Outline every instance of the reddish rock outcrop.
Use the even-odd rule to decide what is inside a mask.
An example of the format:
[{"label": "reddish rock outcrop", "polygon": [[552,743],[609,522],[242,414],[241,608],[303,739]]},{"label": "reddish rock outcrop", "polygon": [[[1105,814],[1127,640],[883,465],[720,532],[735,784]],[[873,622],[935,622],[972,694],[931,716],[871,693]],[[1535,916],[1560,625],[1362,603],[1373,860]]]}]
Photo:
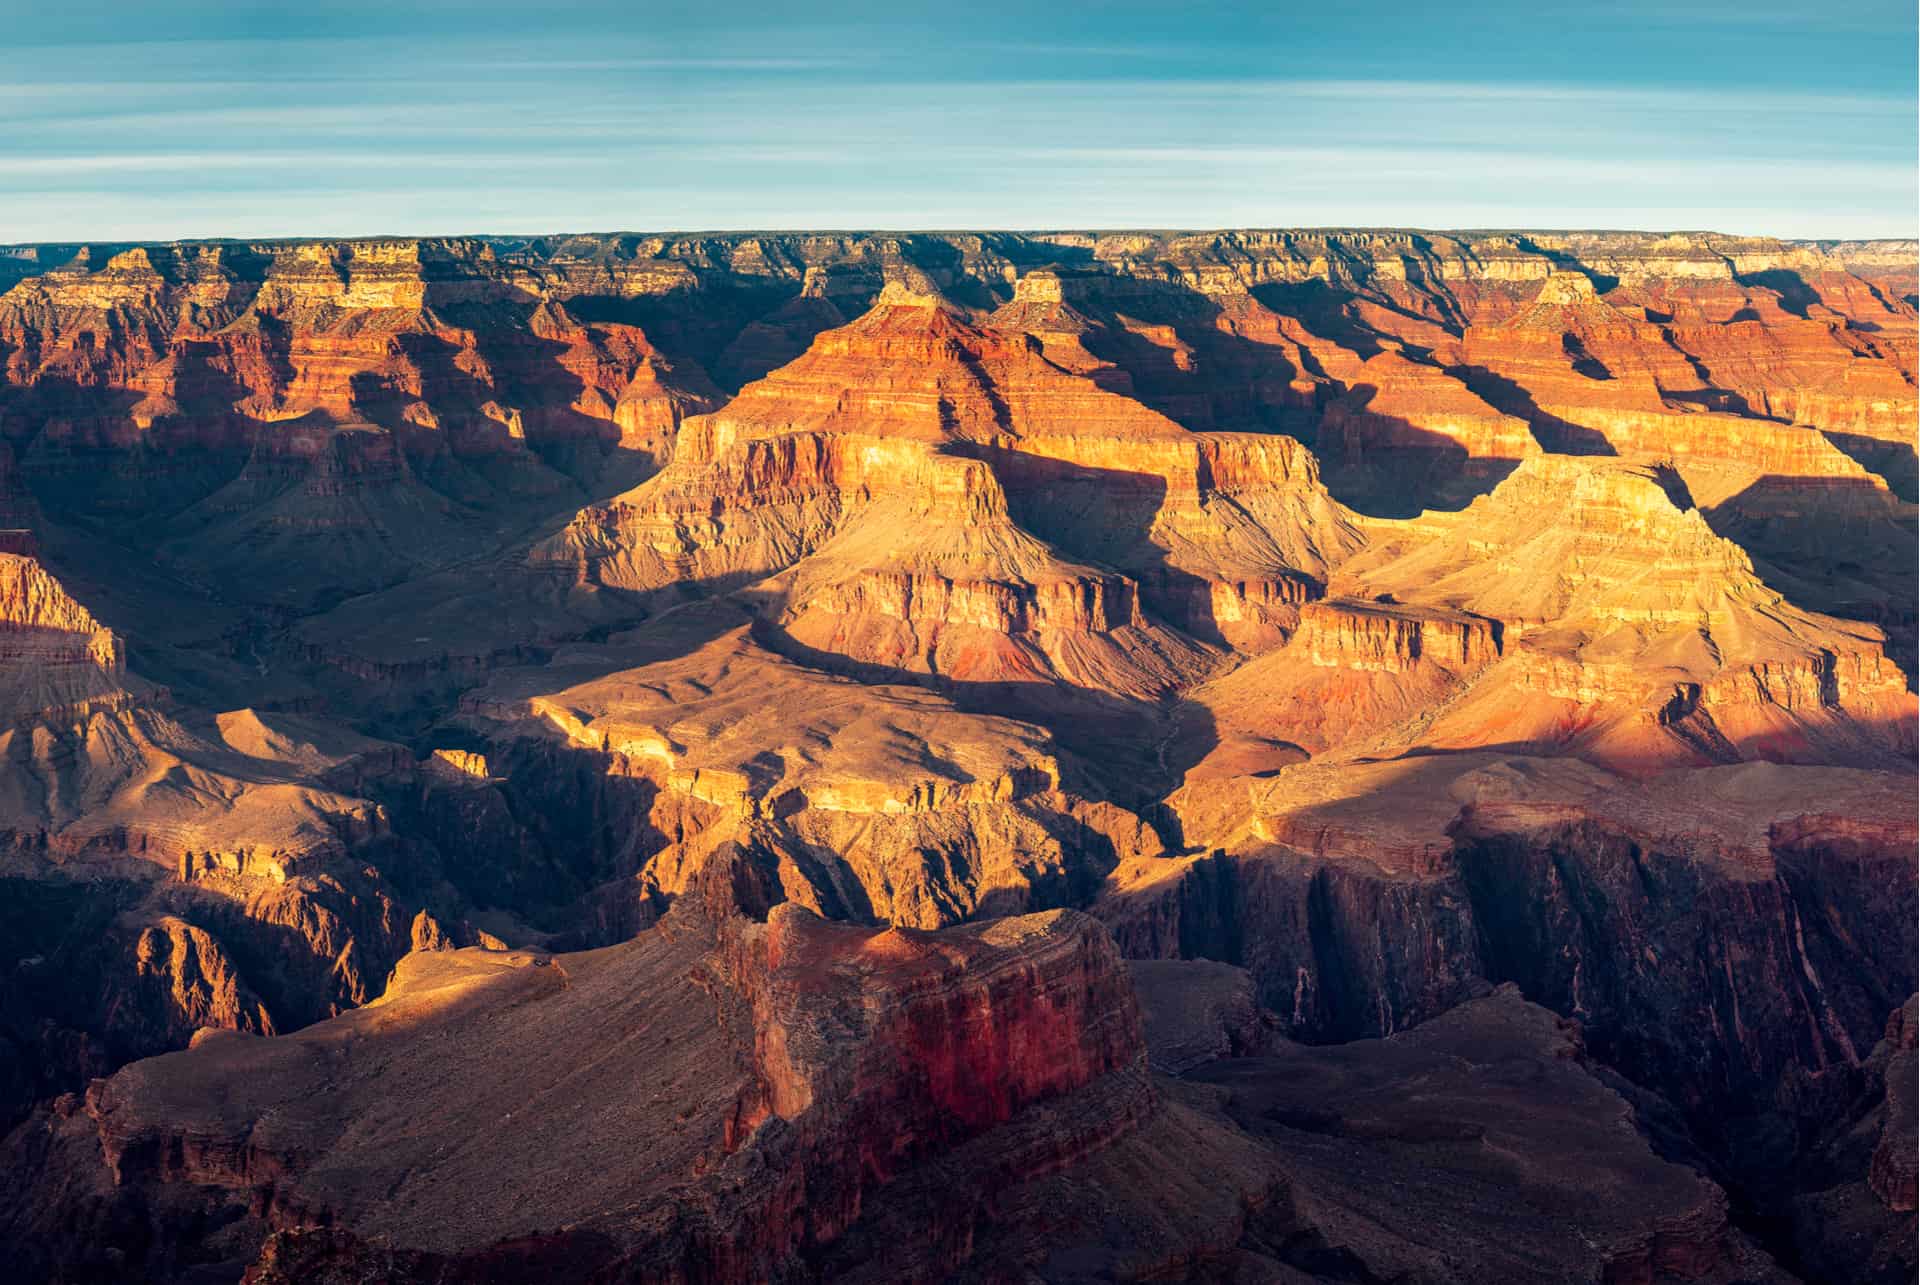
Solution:
[{"label": "reddish rock outcrop", "polygon": [[[209,1202],[251,1211],[253,1244],[272,1231],[248,1278],[268,1282],[349,1268],[483,1281],[570,1264],[667,1280],[758,1279],[791,1272],[795,1256],[832,1245],[891,1180],[1052,1100],[1074,1100],[1082,1123],[1023,1173],[1028,1181],[1123,1139],[1157,1110],[1143,1071],[1140,1027],[1123,966],[1099,926],[1066,912],[1004,920],[935,935],[833,926],[790,904],[761,924],[742,917],[730,899],[757,895],[725,866],[709,870],[711,887],[631,944],[583,956],[441,951],[409,956],[381,1003],[291,1037],[264,1041],[229,1035],[131,1068],[89,1090],[86,1106],[114,1184],[122,1188],[202,1187]],[[573,1180],[546,1184],[526,1164],[537,1152],[569,1167]],[[415,1142],[392,1148],[382,1119],[405,1110]],[[530,1107],[546,1074],[572,1107]],[[441,1051],[452,1039],[465,1053],[452,1080]],[[547,1053],[530,1065],[523,1050],[530,1030]],[[650,1100],[630,1091],[638,1067],[654,1087]],[[609,1020],[626,1033],[605,1057]],[[556,1150],[561,1129],[576,1145]]]},{"label": "reddish rock outcrop", "polygon": [[[1592,1124],[1634,1112],[1662,1149],[1717,1175],[1819,1274],[1896,1279],[1913,1184],[1900,1038],[1874,1043],[1912,988],[1915,290],[1911,245],[1652,235],[1273,231],[1203,233],[605,236],[188,244],[0,250],[0,527],[0,614],[0,1118],[28,1118],[0,1160],[0,1240],[57,1273],[277,1279],[818,1278],[1512,1278],[1528,1255],[1562,1279],[1766,1279],[1711,1191]],[[1259,1052],[1303,1071],[1478,1077],[1479,1039],[1555,1093],[1507,1097],[1505,1185],[1488,1180],[1482,1137],[1438,1136],[1394,1075],[1326,1121],[1270,1086],[1148,1082],[1114,952],[1083,906],[1163,985],[1147,1005],[1156,1066]],[[1568,1207],[1567,1127],[1629,1182],[1599,1208]],[[1460,1236],[1438,1248],[1348,1181],[1357,1173]],[[1489,987],[1508,982],[1583,1029],[1579,1038]],[[1294,1056],[1273,1035],[1382,1045]],[[1564,1213],[1571,1237],[1512,1212],[1536,1197]],[[96,1123],[69,1093],[96,1076]]]},{"label": "reddish rock outcrop", "polygon": [[1911,754],[1912,698],[1879,630],[1801,611],[1760,579],[1749,556],[1670,496],[1659,469],[1547,455],[1531,460],[1459,515],[1431,514],[1400,527],[1380,528],[1374,549],[1346,565],[1333,588],[1355,593],[1387,589],[1395,599],[1465,610],[1501,623],[1502,659],[1466,694],[1416,731],[1430,744],[1455,748],[1479,744],[1574,743],[1587,758],[1624,765],[1744,758],[1852,762],[1897,759]]}]

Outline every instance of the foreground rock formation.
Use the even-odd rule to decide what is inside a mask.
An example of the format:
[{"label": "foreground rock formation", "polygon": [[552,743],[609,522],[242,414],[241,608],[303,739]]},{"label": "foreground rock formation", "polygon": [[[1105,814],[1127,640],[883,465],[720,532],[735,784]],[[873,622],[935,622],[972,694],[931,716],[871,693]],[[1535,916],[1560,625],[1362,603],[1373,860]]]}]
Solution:
[{"label": "foreground rock formation", "polygon": [[0,295],[0,1108],[5,1250],[43,1280],[993,1280],[1894,1280],[1911,1276],[1915,873],[1915,275],[1912,243],[1788,243],[1703,235],[1284,232],[1193,234],[627,236],[22,248]]},{"label": "foreground rock formation", "polygon": [[[934,934],[833,925],[788,902],[760,921],[745,911],[765,896],[751,869],[730,853],[656,926],[624,945],[572,956],[458,950],[410,955],[379,1002],[280,1039],[209,1032],[188,1051],[139,1063],[61,1103],[17,1141],[16,1165],[60,1174],[68,1190],[20,1192],[13,1225],[80,1269],[168,1275],[247,1264],[246,1280],[518,1280],[615,1273],[645,1279],[940,1279],[955,1271],[1077,1279],[1185,1267],[1210,1279],[1351,1279],[1354,1270],[1418,1281],[1507,1278],[1787,1280],[1727,1223],[1725,1194],[1685,1166],[1654,1157],[1622,1100],[1582,1065],[1569,1027],[1506,988],[1396,1040],[1205,1063],[1191,1086],[1153,1077],[1126,971],[1104,931],[1072,911],[1008,918]],[[1367,1189],[1382,1181],[1419,1194],[1382,1211]],[[58,1224],[77,1188],[88,1191],[88,1225]],[[142,1238],[141,1210],[169,1208],[155,1241]],[[1422,1106],[1404,1106],[1398,1084],[1423,1082]],[[1107,1200],[1146,1215],[1120,1230]],[[1463,1220],[1476,1231],[1467,1243],[1441,1229]],[[896,1237],[909,1218],[923,1231],[910,1247]],[[1489,1164],[1486,1151],[1542,1160]],[[647,1093],[632,1091],[634,1065],[645,1066]]]},{"label": "foreground rock formation", "polygon": [[[254,1279],[295,1280],[350,1270],[509,1279],[564,1270],[694,1279],[717,1272],[764,1280],[833,1238],[860,1215],[870,1192],[932,1153],[1001,1127],[1031,1105],[1071,1098],[1083,1134],[1059,1140],[1064,1161],[1132,1129],[1153,1106],[1122,964],[1099,928],[1068,912],[991,922],[937,938],[832,925],[791,904],[756,924],[733,907],[725,879],[710,897],[693,896],[655,929],[608,951],[554,957],[516,952],[424,952],[409,957],[380,1003],[282,1040],[220,1035],[92,1089],[82,1116],[98,1128],[111,1190],[182,1181],[260,1211]],[[441,1050],[462,1049],[463,1077],[449,1081]],[[850,1030],[837,1010],[851,1001],[866,1015]],[[634,1066],[645,1066],[646,1092],[632,1091]],[[540,1067],[527,1065],[528,1040],[543,1051]],[[413,1140],[395,1148],[396,1126]]]}]

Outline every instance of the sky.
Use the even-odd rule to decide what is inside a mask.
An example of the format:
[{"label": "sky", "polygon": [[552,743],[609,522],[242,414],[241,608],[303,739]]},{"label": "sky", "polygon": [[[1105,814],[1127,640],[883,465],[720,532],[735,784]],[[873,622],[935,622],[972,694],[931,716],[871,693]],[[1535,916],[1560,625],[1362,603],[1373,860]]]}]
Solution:
[{"label": "sky", "polygon": [[784,3],[521,0],[272,0],[0,0],[0,242],[179,238],[756,229],[999,229],[1275,226],[1696,230],[1806,237],[1914,236],[1920,217],[1916,164],[1916,5],[1911,1],[1492,0],[1446,3],[980,0]]}]

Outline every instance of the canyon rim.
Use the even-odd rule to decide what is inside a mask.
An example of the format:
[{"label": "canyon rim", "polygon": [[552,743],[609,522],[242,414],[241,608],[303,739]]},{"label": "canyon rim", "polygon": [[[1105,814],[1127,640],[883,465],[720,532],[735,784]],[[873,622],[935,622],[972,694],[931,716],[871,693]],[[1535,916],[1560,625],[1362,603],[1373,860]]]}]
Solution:
[{"label": "canyon rim", "polygon": [[[0,1247],[11,1279],[57,1285],[487,1285],[800,1282],[1888,1285],[1915,1279],[1920,438],[1920,249],[1912,238],[1913,116],[1912,15],[1562,14],[1562,39],[1486,4],[1500,50],[1455,31],[1441,80],[1395,4],[1368,19],[1282,5],[1284,22],[1225,5],[953,14],[851,5],[807,17],[589,5],[535,23],[501,5],[343,5],[323,18],[210,1],[21,18],[22,67],[0,90],[0,365]],[[669,224],[769,230],[583,232],[612,201]],[[1272,71],[1283,50],[1347,61],[1352,76]],[[1786,45],[1858,55],[1844,85]]]}]

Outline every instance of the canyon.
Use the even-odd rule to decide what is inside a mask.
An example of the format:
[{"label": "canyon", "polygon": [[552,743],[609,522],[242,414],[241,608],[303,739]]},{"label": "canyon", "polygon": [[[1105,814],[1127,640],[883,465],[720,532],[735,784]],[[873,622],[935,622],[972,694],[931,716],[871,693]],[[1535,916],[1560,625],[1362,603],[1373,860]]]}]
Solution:
[{"label": "canyon", "polygon": [[1781,241],[1710,234],[1248,230],[1208,232],[646,234],[0,246],[0,1244],[28,1279],[61,1282],[937,1281],[1895,1282],[1915,1275],[1917,473],[1920,294],[1914,242]]}]

